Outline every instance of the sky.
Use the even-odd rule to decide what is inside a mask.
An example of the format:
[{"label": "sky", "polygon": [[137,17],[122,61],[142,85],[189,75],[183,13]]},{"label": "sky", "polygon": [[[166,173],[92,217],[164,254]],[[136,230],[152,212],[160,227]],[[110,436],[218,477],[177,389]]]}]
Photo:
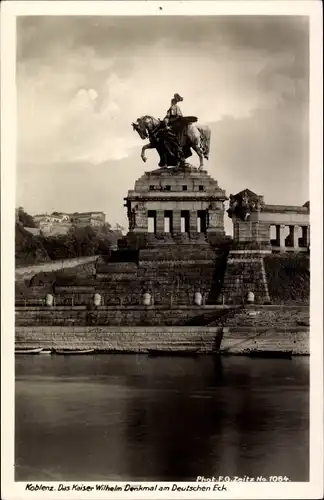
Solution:
[{"label": "sky", "polygon": [[[184,115],[194,115],[211,129],[211,154],[204,166],[229,196],[247,188],[265,197],[265,203],[302,205],[309,199],[308,144],[309,71],[307,18],[290,16],[121,17],[107,16],[30,16],[17,18],[17,181],[16,204],[32,214],[47,212],[104,211],[110,224],[119,223],[127,227],[127,219],[123,199],[139,177],[146,171],[157,168],[158,156],[155,150],[147,151],[148,162],[144,164],[139,155],[144,143],[132,128],[130,123],[146,113],[162,119],[175,92],[185,97],[180,106]],[[194,152],[190,162],[198,167],[198,158]],[[231,226],[227,219],[226,228]]]}]

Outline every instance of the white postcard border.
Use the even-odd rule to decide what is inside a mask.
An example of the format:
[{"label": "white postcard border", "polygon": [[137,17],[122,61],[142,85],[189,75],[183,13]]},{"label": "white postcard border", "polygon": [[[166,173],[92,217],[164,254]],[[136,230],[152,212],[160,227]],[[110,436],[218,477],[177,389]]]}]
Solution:
[{"label": "white postcard border", "polygon": [[[322,169],[323,164],[322,143],[322,41],[321,4],[317,1],[241,1],[187,2],[123,1],[111,2],[81,1],[45,2],[39,1],[3,2],[1,21],[1,99],[1,151],[2,155],[1,182],[2,191],[1,204],[1,279],[2,291],[1,296],[2,318],[1,324],[2,426],[2,495],[5,500],[18,500],[28,498],[130,498],[231,498],[321,498],[323,493],[323,298],[322,290],[323,274],[322,218],[323,214]],[[228,492],[176,492],[138,492],[126,493],[80,492],[74,491],[54,493],[45,491],[31,492],[25,490],[26,482],[14,483],[14,270],[15,181],[16,151],[15,34],[15,18],[19,15],[159,15],[226,15],[308,15],[310,20],[310,195],[312,241],[311,246],[311,311],[310,414],[311,418],[310,433],[310,482],[300,483],[229,483]],[[85,481],[83,485],[94,485]],[[196,486],[198,483],[184,483]],[[140,483],[144,486],[153,483]],[[135,486],[135,481],[128,481]],[[169,484],[153,482],[160,485]]]}]

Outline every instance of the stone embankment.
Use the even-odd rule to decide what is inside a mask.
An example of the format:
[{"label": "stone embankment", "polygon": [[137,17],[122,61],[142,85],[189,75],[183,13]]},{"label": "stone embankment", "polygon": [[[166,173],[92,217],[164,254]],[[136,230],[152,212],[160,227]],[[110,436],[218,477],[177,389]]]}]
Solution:
[{"label": "stone embankment", "polygon": [[[91,348],[101,351],[126,352],[145,352],[149,349],[165,349],[174,350],[195,348],[201,353],[247,354],[253,351],[266,351],[291,352],[296,355],[309,355],[309,313],[308,306],[270,306],[256,307],[252,306],[231,311],[228,316],[220,315],[218,319],[203,326],[160,326],[156,325],[122,326],[113,326],[105,324],[98,325],[81,324],[77,321],[71,325],[71,320],[64,323],[59,321],[54,324],[36,324],[31,321],[25,322],[26,318],[23,310],[31,308],[19,308],[16,312],[16,344],[22,347],[71,348]],[[61,318],[76,318],[77,311],[68,307],[59,309]],[[86,311],[82,308],[78,308],[79,320]]]},{"label": "stone embankment", "polygon": [[218,326],[220,320],[222,316],[227,315],[229,308],[221,306],[184,306],[172,307],[135,305],[129,306],[100,306],[96,308],[89,309],[84,305],[72,306],[69,304],[66,306],[59,305],[54,307],[38,306],[32,307],[16,307],[16,326],[44,326],[48,325],[55,326],[97,326],[128,327],[137,326],[141,327],[148,326],[180,326],[184,327],[195,326]]},{"label": "stone embankment", "polygon": [[236,311],[234,315],[229,315],[225,318],[223,330],[222,351],[234,354],[238,354],[253,351],[277,351],[281,352],[290,351],[294,354],[305,355],[309,355],[309,305],[295,305],[291,306],[283,305],[281,306],[249,306]]}]

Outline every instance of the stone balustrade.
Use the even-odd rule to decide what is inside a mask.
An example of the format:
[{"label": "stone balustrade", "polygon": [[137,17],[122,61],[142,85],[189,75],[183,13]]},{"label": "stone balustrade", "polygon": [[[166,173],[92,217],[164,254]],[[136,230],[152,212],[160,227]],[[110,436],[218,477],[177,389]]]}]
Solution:
[{"label": "stone balustrade", "polygon": [[[259,220],[268,225],[270,243],[273,251],[308,251],[310,244],[310,217],[309,204],[307,203],[301,207],[296,206],[278,205],[264,205],[259,215]],[[275,227],[275,237],[271,239],[271,228]]]},{"label": "stone balustrade", "polygon": [[[307,251],[309,247],[310,243],[310,230],[309,225],[304,226],[292,225],[286,226],[282,224],[275,226],[276,232],[276,238],[270,240],[272,249],[274,251]],[[300,228],[302,233],[301,237],[299,236]],[[286,236],[287,229],[290,232]]]},{"label": "stone balustrade", "polygon": [[[257,243],[270,248],[275,252],[298,251],[308,251],[310,244],[310,210],[309,203],[305,203],[304,206],[272,205],[265,204],[262,196],[257,195],[249,190],[245,190],[231,198],[240,199],[240,196],[245,196],[244,201],[244,208],[242,213],[235,213],[231,214],[233,222],[233,237],[235,243],[246,244]],[[255,200],[261,200],[258,207]]]},{"label": "stone balustrade", "polygon": [[[235,195],[230,195],[230,206],[228,213],[233,222],[233,244],[228,255],[227,264],[222,291],[226,303],[243,303],[246,296],[253,294],[257,303],[270,304],[270,297],[268,289],[268,283],[264,265],[264,257],[272,252],[301,251],[308,251],[310,243],[309,218],[309,202],[302,207],[281,205],[266,205],[262,196],[246,189]],[[275,230],[275,238],[271,238],[271,230],[274,226]]]}]

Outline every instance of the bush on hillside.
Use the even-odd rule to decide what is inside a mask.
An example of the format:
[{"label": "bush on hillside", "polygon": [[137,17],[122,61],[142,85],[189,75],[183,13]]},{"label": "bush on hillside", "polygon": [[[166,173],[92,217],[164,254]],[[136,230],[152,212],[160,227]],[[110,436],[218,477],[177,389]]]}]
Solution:
[{"label": "bush on hillside", "polygon": [[310,288],[310,272],[309,268],[310,264],[309,255],[300,253],[288,253],[283,255],[275,254],[269,255],[264,259],[270,297],[273,303],[288,302],[309,302]]},{"label": "bush on hillside", "polygon": [[19,207],[17,210],[18,219],[18,223],[19,221],[23,227],[27,227],[34,228],[38,227],[33,218],[33,217],[24,210],[23,207]]},{"label": "bush on hillside", "polygon": [[66,235],[42,237],[42,242],[50,258],[54,260],[67,258],[71,258],[101,254],[105,254],[109,253],[110,247],[118,241],[119,234],[111,230],[109,225],[104,225],[103,227],[95,228],[89,226],[83,227],[72,227]]},{"label": "bush on hillside", "polygon": [[16,265],[30,265],[48,261],[49,260],[59,260],[89,256],[101,254],[108,254],[111,246],[117,244],[118,240],[122,235],[119,231],[112,231],[109,224],[96,228],[88,226],[84,227],[72,227],[67,234],[43,236],[45,235],[36,236],[29,233],[23,228],[21,223],[16,222]]},{"label": "bush on hillside", "polygon": [[15,257],[16,265],[31,265],[50,260],[48,255],[41,242],[38,238],[34,236],[24,229],[24,227],[20,224],[16,222],[15,235]]}]

